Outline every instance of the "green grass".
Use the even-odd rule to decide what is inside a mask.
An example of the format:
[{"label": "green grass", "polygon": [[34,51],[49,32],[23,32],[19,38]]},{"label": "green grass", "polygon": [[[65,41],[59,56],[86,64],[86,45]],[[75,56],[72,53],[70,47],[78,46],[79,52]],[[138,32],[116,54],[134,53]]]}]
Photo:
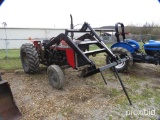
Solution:
[{"label": "green grass", "polygon": [[8,51],[8,57],[6,57],[6,51],[4,50],[0,50],[0,69],[3,70],[13,70],[22,68],[21,62],[20,59],[20,50],[18,49],[11,49],[9,50]]},{"label": "green grass", "polygon": [[4,60],[0,60],[0,69],[3,70],[10,70],[21,69],[22,67],[20,59],[2,59]]},{"label": "green grass", "polygon": [[90,50],[100,49],[99,48],[99,47],[95,45],[90,45],[89,51]]},{"label": "green grass", "polygon": [[19,58],[20,56],[20,50],[18,49],[11,49],[7,51],[8,54],[6,56],[6,50],[2,49],[4,50],[0,50],[0,59],[6,59],[7,56],[8,59],[13,58]]},{"label": "green grass", "polygon": [[[144,109],[156,108],[156,115],[160,115],[160,111],[158,108],[159,104],[160,106],[159,100],[160,102],[160,88],[158,84],[154,84],[150,83],[151,82],[148,78],[144,76],[140,76],[137,71],[132,71],[131,73],[126,75],[121,73],[120,75],[124,84],[126,87],[126,89],[133,104],[134,105],[130,107],[134,110],[139,109],[141,110]],[[102,98],[105,97],[110,97],[111,101],[109,101],[113,104],[118,105],[121,107],[117,109],[119,113],[124,115],[125,112],[131,108],[127,106],[129,105],[129,104],[127,99],[121,87],[120,89],[114,88],[110,88],[108,85],[107,88],[103,82],[104,81],[98,81],[100,82],[95,84],[95,89],[97,86],[100,90],[102,94]],[[107,72],[103,75],[107,76],[107,81],[116,81],[115,77],[111,78],[111,72]],[[134,119],[138,119],[138,116],[136,116],[132,115],[133,116],[125,116],[124,119],[127,120]],[[149,119],[155,119],[156,116],[147,116]],[[96,75],[95,79],[102,79],[101,76]],[[139,116],[141,118],[142,118],[146,116]],[[108,119],[112,119],[112,117],[111,117]],[[144,83],[142,84],[139,83]],[[112,115],[114,114],[113,112]],[[148,82],[146,82],[147,80]],[[113,77],[113,74],[112,75]],[[113,103],[112,102],[113,100]]]},{"label": "green grass", "polygon": [[[101,49],[96,45],[90,45],[90,50]],[[112,44],[108,43],[110,44],[106,44],[107,47],[110,48]]]}]

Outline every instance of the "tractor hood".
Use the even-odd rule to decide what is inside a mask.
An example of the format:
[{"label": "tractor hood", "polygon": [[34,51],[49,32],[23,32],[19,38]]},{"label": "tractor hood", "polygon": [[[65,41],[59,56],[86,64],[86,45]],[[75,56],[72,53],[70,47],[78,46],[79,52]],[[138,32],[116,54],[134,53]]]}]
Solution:
[{"label": "tractor hood", "polygon": [[149,42],[145,44],[144,45],[144,49],[147,50],[160,50],[160,41],[150,40],[149,41]]}]

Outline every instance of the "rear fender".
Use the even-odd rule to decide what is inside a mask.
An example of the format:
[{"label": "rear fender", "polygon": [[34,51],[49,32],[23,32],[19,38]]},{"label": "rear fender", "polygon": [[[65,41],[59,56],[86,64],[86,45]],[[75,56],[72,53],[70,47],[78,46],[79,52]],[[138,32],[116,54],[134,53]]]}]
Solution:
[{"label": "rear fender", "polygon": [[115,47],[121,47],[126,49],[131,53],[135,52],[134,51],[134,49],[130,44],[126,43],[120,42],[118,43],[116,43],[111,46],[111,49]]},{"label": "rear fender", "polygon": [[134,40],[127,40],[127,43],[131,45],[134,49],[135,50],[141,49],[140,48],[140,46],[138,42]]}]

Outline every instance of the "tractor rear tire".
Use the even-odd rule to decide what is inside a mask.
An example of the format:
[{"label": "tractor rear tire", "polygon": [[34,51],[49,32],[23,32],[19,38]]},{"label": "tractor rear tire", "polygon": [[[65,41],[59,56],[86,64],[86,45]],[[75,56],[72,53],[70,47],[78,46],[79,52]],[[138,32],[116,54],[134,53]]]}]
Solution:
[{"label": "tractor rear tire", "polygon": [[37,72],[38,71],[39,63],[40,63],[39,60],[38,54],[36,50],[32,44],[28,43],[24,44],[23,44],[20,49],[20,56],[22,65],[25,72],[29,74],[33,74]]},{"label": "tractor rear tire", "polygon": [[47,70],[47,71],[49,82],[51,85],[53,87],[57,89],[62,89],[64,84],[64,75],[62,69],[57,65],[50,65]]},{"label": "tractor rear tire", "polygon": [[[122,73],[125,72],[129,72],[129,71],[131,68],[133,64],[133,58],[131,54],[127,49],[120,47],[114,47],[116,48],[112,48],[111,50],[113,53],[113,54],[117,55],[121,58],[125,58],[123,57],[126,56],[126,55],[130,57],[130,59],[124,62],[123,62],[120,64],[114,67],[118,70],[117,71]],[[110,60],[108,56],[107,55],[106,62],[108,65],[110,62]]]}]

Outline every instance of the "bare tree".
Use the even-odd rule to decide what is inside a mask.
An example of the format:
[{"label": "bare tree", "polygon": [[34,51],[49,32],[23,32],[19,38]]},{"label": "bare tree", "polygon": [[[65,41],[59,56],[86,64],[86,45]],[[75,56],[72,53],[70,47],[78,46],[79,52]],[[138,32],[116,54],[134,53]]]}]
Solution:
[{"label": "bare tree", "polygon": [[154,22],[150,23],[146,22],[142,27],[141,30],[141,34],[151,34],[154,28],[155,24]]},{"label": "bare tree", "polygon": [[140,27],[137,25],[136,25],[130,24],[132,25],[127,25],[126,27],[126,31],[131,33],[134,34],[140,34]]},{"label": "bare tree", "polygon": [[151,23],[147,22],[141,26],[137,25],[132,25],[134,24],[130,25],[127,25],[126,28],[127,31],[132,33],[133,34],[146,34],[144,35],[149,34],[158,35],[160,32],[160,26],[154,22]]}]

